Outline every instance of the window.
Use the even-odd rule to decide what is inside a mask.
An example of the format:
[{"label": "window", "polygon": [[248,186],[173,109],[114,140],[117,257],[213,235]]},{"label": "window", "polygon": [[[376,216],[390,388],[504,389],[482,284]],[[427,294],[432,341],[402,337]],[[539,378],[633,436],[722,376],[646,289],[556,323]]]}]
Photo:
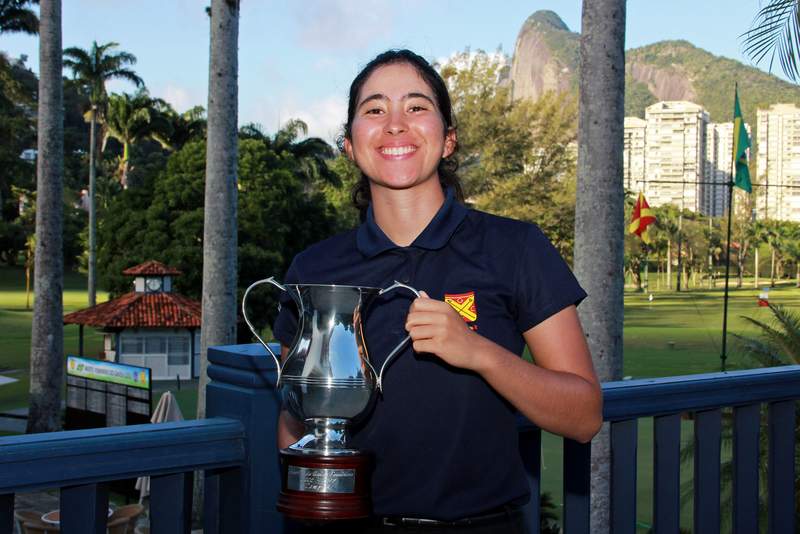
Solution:
[{"label": "window", "polygon": [[149,337],[149,336],[145,338],[145,352],[148,354],[164,354],[166,351],[166,339],[160,336],[156,337]]},{"label": "window", "polygon": [[137,336],[123,336],[121,341],[123,354],[143,354],[143,341],[141,337]]},{"label": "window", "polygon": [[189,365],[189,340],[187,337],[171,336],[169,337],[168,352],[168,365]]}]

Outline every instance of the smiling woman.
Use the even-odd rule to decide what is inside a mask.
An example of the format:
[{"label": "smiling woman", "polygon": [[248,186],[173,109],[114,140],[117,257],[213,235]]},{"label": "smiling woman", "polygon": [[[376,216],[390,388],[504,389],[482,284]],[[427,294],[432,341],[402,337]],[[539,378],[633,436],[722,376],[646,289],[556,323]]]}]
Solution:
[{"label": "smiling woman", "polygon": [[[422,290],[414,301],[396,294],[368,310],[363,335],[374,367],[383,365],[373,357],[387,355],[407,331],[413,343],[396,355],[383,379],[383,394],[376,400],[373,412],[355,428],[350,447],[373,452],[375,461],[371,481],[374,518],[325,527],[324,532],[403,532],[434,525],[438,532],[527,532],[521,509],[530,493],[517,446],[517,411],[542,428],[580,441],[589,441],[601,424],[601,394],[575,307],[586,296],[558,253],[536,226],[479,212],[464,205],[455,168],[457,137],[448,91],[440,76],[424,59],[407,50],[384,52],[366,66],[351,86],[347,121],[341,147],[363,172],[353,197],[364,221],[358,228],[313,245],[295,257],[284,279],[289,283],[384,287],[394,279]],[[297,332],[298,316],[287,296],[273,330],[286,356]],[[302,424],[284,412],[279,423],[279,446],[287,447],[302,435]],[[526,345],[535,358],[535,365],[519,358]]]}]

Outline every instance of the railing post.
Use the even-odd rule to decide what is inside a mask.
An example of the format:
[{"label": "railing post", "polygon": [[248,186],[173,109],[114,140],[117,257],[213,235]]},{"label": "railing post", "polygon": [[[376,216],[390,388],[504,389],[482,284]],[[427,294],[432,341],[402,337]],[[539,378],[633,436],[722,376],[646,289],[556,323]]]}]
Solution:
[{"label": "railing post", "polygon": [[82,485],[61,488],[60,495],[60,530],[66,534],[105,534],[108,515],[108,487],[104,484],[86,484]]},{"label": "railing post", "polygon": [[152,476],[150,480],[151,497],[150,502],[151,530],[152,534],[189,534],[191,530],[191,514],[193,473],[190,472],[156,476]]},{"label": "railing post", "polygon": [[525,518],[530,534],[540,534],[541,508],[541,431],[538,427],[522,428],[518,436],[518,444],[521,458],[525,467],[527,477],[530,487],[531,495],[529,503],[524,508]]},{"label": "railing post", "polygon": [[564,459],[563,463],[564,495],[563,530],[564,534],[590,534],[590,497],[591,447],[590,443],[583,444],[564,437],[563,443]]},{"label": "railing post", "polygon": [[[280,488],[280,479],[276,435],[280,404],[275,388],[276,378],[274,362],[259,344],[210,347],[208,353],[208,374],[210,381],[206,391],[206,417],[228,417],[240,420],[244,425],[247,438],[246,460],[242,468],[206,474],[214,478],[206,495],[207,502],[205,508],[218,507],[217,525],[206,525],[206,532],[239,532],[247,534],[283,532],[283,518],[274,508]],[[231,495],[241,496],[234,500]]]},{"label": "railing post", "polygon": [[14,526],[13,524],[14,496],[12,492],[7,494],[0,494],[0,534],[12,534]]}]

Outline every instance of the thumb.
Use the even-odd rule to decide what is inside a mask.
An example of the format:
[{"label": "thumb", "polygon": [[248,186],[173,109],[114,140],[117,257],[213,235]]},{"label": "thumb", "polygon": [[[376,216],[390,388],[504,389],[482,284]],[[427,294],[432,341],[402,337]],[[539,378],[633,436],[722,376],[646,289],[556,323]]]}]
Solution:
[{"label": "thumb", "polygon": [[428,294],[424,291],[420,290],[422,291],[419,291],[421,297],[424,298],[430,298]]}]

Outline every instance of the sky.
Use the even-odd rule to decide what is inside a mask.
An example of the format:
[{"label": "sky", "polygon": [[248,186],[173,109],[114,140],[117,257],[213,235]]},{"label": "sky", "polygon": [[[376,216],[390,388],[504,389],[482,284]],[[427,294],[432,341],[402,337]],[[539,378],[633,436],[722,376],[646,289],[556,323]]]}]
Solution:
[{"label": "sky", "polygon": [[[289,119],[300,118],[309,125],[309,134],[331,140],[335,138],[345,117],[349,84],[360,68],[376,55],[389,48],[409,48],[430,60],[441,60],[468,48],[513,53],[517,34],[527,17],[541,8],[555,11],[573,31],[580,31],[581,2],[577,0],[546,1],[542,0],[394,0],[242,0],[239,32],[239,123],[259,123],[266,132],[273,132]],[[179,111],[207,103],[209,25],[205,9],[209,0],[63,0],[63,45],[88,49],[94,40],[100,43],[113,41],[138,58],[135,71],[143,78],[152,96],[163,98]],[[626,50],[666,39],[684,39],[712,53],[752,64],[741,52],[741,34],[749,29],[761,0],[627,0]],[[0,34],[0,50],[14,57],[26,54],[30,68],[38,72],[38,39],[32,35]],[[107,88],[112,92],[133,91],[133,86],[124,82],[111,82]]]}]

